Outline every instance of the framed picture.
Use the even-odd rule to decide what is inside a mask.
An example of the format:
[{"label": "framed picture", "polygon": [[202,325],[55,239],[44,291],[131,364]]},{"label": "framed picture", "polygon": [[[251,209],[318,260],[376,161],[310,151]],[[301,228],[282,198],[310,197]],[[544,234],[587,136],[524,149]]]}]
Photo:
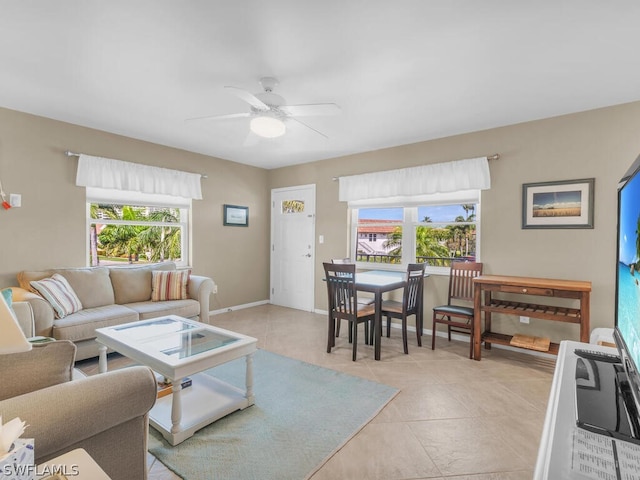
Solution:
[{"label": "framed picture", "polygon": [[223,207],[224,208],[223,215],[223,225],[228,226],[236,226],[247,227],[249,218],[248,215],[248,207],[224,204]]},{"label": "framed picture", "polygon": [[586,179],[523,184],[522,193],[522,229],[545,228],[594,228],[593,214],[594,204],[594,178]]}]

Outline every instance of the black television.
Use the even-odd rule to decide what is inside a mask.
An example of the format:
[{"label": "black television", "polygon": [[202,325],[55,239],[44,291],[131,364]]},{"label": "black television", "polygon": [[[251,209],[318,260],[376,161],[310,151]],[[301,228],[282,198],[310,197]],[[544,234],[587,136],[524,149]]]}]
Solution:
[{"label": "black television", "polygon": [[621,394],[624,400],[630,420],[631,434],[634,439],[640,438],[638,413],[640,409],[640,373],[638,369],[640,365],[640,155],[621,179],[618,185],[617,243],[614,340],[620,355],[627,382],[621,381]]},{"label": "black television", "polygon": [[577,358],[575,371],[577,424],[587,430],[636,443],[640,443],[640,354],[640,158],[639,156],[618,184],[617,238],[614,340],[619,354],[619,359],[606,361],[595,357]]}]

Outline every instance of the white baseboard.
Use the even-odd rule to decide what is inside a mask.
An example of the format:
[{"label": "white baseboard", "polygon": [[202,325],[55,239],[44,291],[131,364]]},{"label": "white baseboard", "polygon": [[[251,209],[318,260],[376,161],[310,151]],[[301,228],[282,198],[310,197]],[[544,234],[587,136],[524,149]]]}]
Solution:
[{"label": "white baseboard", "polygon": [[229,307],[221,309],[210,311],[208,315],[218,315],[220,314],[238,310],[250,308],[262,305],[269,304],[269,300],[264,300],[262,301],[252,302],[247,304],[243,304]]}]

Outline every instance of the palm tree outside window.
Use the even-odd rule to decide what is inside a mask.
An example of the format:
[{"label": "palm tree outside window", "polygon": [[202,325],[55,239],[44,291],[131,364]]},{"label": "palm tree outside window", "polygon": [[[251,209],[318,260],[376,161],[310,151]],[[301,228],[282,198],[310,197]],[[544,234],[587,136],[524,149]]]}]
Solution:
[{"label": "palm tree outside window", "polygon": [[[453,204],[374,208],[361,208],[353,210],[353,217],[357,226],[355,257],[358,262],[396,264],[425,263],[430,267],[448,268],[453,260],[475,260],[477,256],[479,213],[479,203],[451,203]],[[365,241],[375,234],[379,238],[378,242]],[[413,232],[412,237],[407,237],[407,232]]]},{"label": "palm tree outside window", "polygon": [[148,263],[172,260],[179,264],[187,263],[185,240],[188,223],[188,209],[165,207],[91,203],[89,207],[90,224],[89,229],[89,266],[125,263]]}]

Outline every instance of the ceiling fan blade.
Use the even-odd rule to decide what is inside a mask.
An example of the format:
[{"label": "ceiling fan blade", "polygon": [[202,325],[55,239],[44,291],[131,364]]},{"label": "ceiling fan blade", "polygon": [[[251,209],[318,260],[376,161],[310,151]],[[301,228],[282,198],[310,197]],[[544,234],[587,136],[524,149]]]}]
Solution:
[{"label": "ceiling fan blade", "polygon": [[257,145],[259,142],[259,137],[249,130],[243,142],[242,146],[245,147],[251,147]]},{"label": "ceiling fan blade", "polygon": [[336,115],[342,112],[338,104],[330,103],[323,103],[321,104],[286,105],[278,107],[281,111],[290,116],[321,116]]},{"label": "ceiling fan blade", "polygon": [[268,106],[254,95],[247,91],[243,89],[237,87],[229,86],[225,86],[224,88],[231,90],[235,95],[249,104],[256,109],[265,111],[270,110]]},{"label": "ceiling fan blade", "polygon": [[328,136],[319,131],[312,127],[306,124],[295,118],[291,117],[290,116],[289,120],[294,121],[307,128],[311,130],[325,138],[328,139]]},{"label": "ceiling fan blade", "polygon": [[242,113],[222,115],[210,116],[198,117],[186,119],[185,121],[212,121],[225,120],[237,118],[246,118],[252,115],[248,113]]}]

